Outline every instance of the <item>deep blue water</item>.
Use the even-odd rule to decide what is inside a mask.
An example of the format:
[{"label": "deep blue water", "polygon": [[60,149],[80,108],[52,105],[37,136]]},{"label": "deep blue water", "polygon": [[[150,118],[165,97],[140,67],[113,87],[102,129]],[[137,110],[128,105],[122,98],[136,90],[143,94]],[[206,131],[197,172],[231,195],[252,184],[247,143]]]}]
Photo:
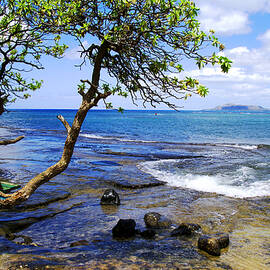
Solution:
[{"label": "deep blue water", "polygon": [[[0,224],[12,220],[21,220],[49,215],[43,220],[23,229],[22,234],[29,236],[39,246],[26,249],[10,244],[9,248],[11,253],[24,254],[50,255],[54,262],[65,263],[68,257],[70,262],[83,263],[94,258],[133,256],[140,256],[142,245],[146,251],[152,250],[157,261],[166,256],[172,260],[178,260],[180,254],[168,244],[168,240],[154,248],[151,243],[136,239],[129,245],[119,248],[120,243],[111,239],[111,228],[119,218],[133,217],[141,220],[138,226],[143,226],[143,216],[150,201],[153,205],[150,210],[173,216],[177,211],[172,208],[180,206],[189,209],[189,204],[207,192],[220,194],[226,198],[262,198],[270,195],[270,113],[182,111],[126,111],[122,114],[116,111],[89,111],[77,143],[71,163],[66,171],[38,189],[26,204],[27,208],[20,208],[15,211],[1,211]],[[61,157],[66,133],[65,129],[56,116],[61,113],[71,125],[76,110],[14,110],[0,116],[0,138],[13,138],[20,135],[25,135],[24,139],[16,144],[0,147],[0,180],[10,181],[23,185],[32,177],[54,163]],[[104,189],[116,187],[125,202],[116,210],[110,210],[100,207],[99,201]],[[92,239],[94,244],[74,250],[69,248],[70,243],[81,239]],[[161,188],[143,189],[128,189],[133,185],[154,183],[165,182],[166,186]],[[185,245],[181,257],[189,260],[190,254],[200,264],[203,257],[195,250],[185,249]],[[45,202],[41,208],[34,205]],[[228,209],[229,212],[235,213],[235,209]],[[39,258],[38,265],[43,261]]]},{"label": "deep blue water", "polygon": [[[117,156],[144,157],[138,168],[160,180],[167,182],[171,185],[191,188],[197,190],[216,192],[232,196],[245,197],[263,195],[270,195],[268,167],[269,163],[268,148],[270,144],[270,112],[235,112],[229,111],[223,112],[207,111],[127,111],[120,113],[116,111],[92,110],[88,114],[82,128],[81,134],[77,144],[78,152],[75,151],[74,162],[76,162],[76,152],[78,156],[89,153],[96,155],[111,152],[117,152]],[[25,150],[30,158],[55,161],[61,153],[65,137],[65,129],[56,116],[61,113],[71,125],[76,110],[15,110],[3,115],[0,119],[0,126],[8,128],[11,133],[22,134],[26,136],[25,143],[29,142]],[[208,159],[194,160],[192,166],[184,160],[179,162],[178,155],[205,155]],[[211,165],[212,159],[216,159],[215,166]],[[79,162],[84,163],[83,157]]]},{"label": "deep blue water", "polygon": [[[169,142],[208,143],[206,142],[218,143],[222,142],[231,143],[266,144],[270,144],[270,113],[252,112],[253,113],[241,112],[213,112],[191,111],[125,111],[123,114],[116,111],[95,111],[91,110],[88,114],[82,129],[82,133],[99,136],[107,137],[111,136],[124,139],[133,140],[158,141]],[[31,130],[64,130],[63,126],[56,118],[56,114],[61,114],[71,123],[76,111],[74,110],[16,110],[6,114],[0,118],[0,125],[13,128],[21,128]]]}]

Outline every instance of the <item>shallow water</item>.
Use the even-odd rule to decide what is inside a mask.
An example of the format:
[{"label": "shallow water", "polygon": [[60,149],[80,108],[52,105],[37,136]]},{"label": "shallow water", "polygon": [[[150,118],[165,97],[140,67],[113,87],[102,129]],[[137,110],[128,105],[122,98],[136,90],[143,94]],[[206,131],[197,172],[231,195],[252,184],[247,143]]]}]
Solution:
[{"label": "shallow water", "polygon": [[[222,138],[217,114],[190,113],[178,114],[165,112],[158,115],[165,118],[161,120],[149,112],[131,112],[127,118],[114,112],[98,112],[88,118],[78,141],[71,164],[66,171],[38,189],[28,202],[12,211],[0,211],[1,232],[7,229],[18,237],[11,241],[1,236],[1,254],[0,269],[32,269],[49,266],[53,269],[108,269],[113,266],[119,269],[268,269],[270,262],[269,249],[270,229],[269,146],[269,138],[266,133],[269,128],[268,115],[249,115],[233,114],[223,115],[220,121],[227,126]],[[23,184],[36,174],[56,161],[60,157],[65,137],[65,132],[55,117],[51,120],[51,116],[59,112],[45,111],[19,111],[4,116],[1,120],[1,137],[13,137],[23,134],[27,137],[17,144],[0,147],[0,178],[12,182]],[[134,218],[138,229],[144,229],[144,214],[151,211],[159,212],[174,221],[171,229],[159,231],[156,239],[148,240],[138,237],[120,241],[112,238],[111,230],[120,218]],[[204,233],[229,232],[231,242],[229,248],[222,251],[222,256],[215,258],[197,249],[197,237],[192,238],[170,237],[170,231],[182,222],[200,223]],[[114,188],[120,195],[121,203],[119,207],[100,206],[100,198],[106,188]],[[89,245],[70,248],[70,244],[79,240],[87,240]],[[235,128],[235,137],[231,134],[235,121],[242,120],[239,131]],[[257,128],[247,136],[248,129],[245,123],[249,123],[251,128],[257,122]],[[176,126],[181,125],[181,136],[177,137]],[[158,184],[165,180],[166,185],[146,187],[150,184]],[[199,122],[206,131],[194,129]],[[74,112],[68,110],[66,117],[69,120]],[[25,237],[31,237],[32,243],[25,244]],[[216,132],[208,136],[213,128],[216,124]],[[169,127],[173,121],[177,123],[173,128]],[[141,189],[138,185],[145,185]]]}]

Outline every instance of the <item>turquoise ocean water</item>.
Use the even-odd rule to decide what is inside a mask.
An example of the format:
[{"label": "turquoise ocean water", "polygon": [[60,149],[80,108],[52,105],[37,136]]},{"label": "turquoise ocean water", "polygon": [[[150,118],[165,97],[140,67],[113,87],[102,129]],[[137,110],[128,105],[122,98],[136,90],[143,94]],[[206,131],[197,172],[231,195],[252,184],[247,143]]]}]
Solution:
[{"label": "turquoise ocean water", "polygon": [[[45,255],[54,262],[36,257],[36,265],[86,263],[93,259],[120,258],[127,256],[141,256],[147,261],[164,259],[173,260],[179,258],[179,254],[166,244],[156,247],[157,254],[147,255],[149,250],[153,250],[153,242],[143,242],[139,239],[128,243],[113,241],[111,237],[111,229],[118,219],[130,217],[142,220],[146,208],[145,204],[151,202],[153,206],[152,210],[174,215],[174,210],[170,210],[171,205],[184,207],[205,194],[215,194],[239,200],[248,199],[262,199],[270,196],[270,112],[260,112],[170,111],[126,111],[122,114],[116,111],[89,111],[77,143],[72,161],[66,171],[38,189],[25,205],[25,208],[19,208],[15,211],[1,211],[0,224],[12,228],[11,223],[19,220],[27,224],[19,230],[21,234],[31,237],[36,246],[26,248],[14,244],[0,237],[0,241],[8,252],[22,256],[29,254]],[[0,179],[24,185],[29,179],[56,162],[61,157],[66,131],[56,116],[61,113],[70,124],[76,112],[72,110],[13,110],[0,116],[0,139],[25,135],[24,139],[16,144],[0,147]],[[117,188],[123,202],[119,209],[112,212],[100,207],[99,200],[105,188]],[[180,255],[188,260],[191,256],[196,259],[195,265],[200,265],[204,257],[195,250],[184,251]],[[70,248],[70,243],[81,239],[93,241],[91,245],[75,249]],[[166,184],[164,188],[136,189],[139,184],[159,183],[160,180]],[[168,206],[163,208],[156,202],[166,199]],[[142,247],[147,251],[142,256]],[[156,194],[157,190],[163,195]]]},{"label": "turquoise ocean water", "polygon": [[[116,111],[90,111],[82,128],[81,134],[77,144],[79,151],[82,144],[86,152],[100,153],[107,151],[125,152],[129,156],[144,156],[150,159],[137,165],[140,169],[171,185],[219,193],[231,196],[247,197],[251,196],[270,195],[270,185],[268,147],[270,143],[270,113],[252,112],[224,112],[184,111],[180,112],[170,111],[126,111],[122,114]],[[53,159],[57,158],[56,151],[60,151],[64,141],[65,133],[64,127],[56,118],[56,114],[61,114],[71,123],[76,111],[70,110],[17,110],[5,114],[0,119],[0,125],[9,129],[14,136],[24,134],[27,142],[32,140],[42,148],[39,157],[41,162],[49,156]],[[195,153],[204,157],[192,160],[186,159],[179,160],[178,156],[195,155]],[[26,151],[34,151],[35,146],[31,145]],[[41,155],[46,150],[46,155]]]}]

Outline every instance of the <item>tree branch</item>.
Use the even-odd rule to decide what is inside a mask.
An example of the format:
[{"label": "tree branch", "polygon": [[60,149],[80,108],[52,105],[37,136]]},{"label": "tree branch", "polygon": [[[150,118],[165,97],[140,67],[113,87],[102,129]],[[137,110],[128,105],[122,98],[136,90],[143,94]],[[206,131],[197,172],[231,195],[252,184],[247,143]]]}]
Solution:
[{"label": "tree branch", "polygon": [[25,136],[20,136],[15,139],[7,140],[0,141],[0,145],[4,145],[13,144],[23,139],[24,137]]},{"label": "tree branch", "polygon": [[57,117],[62,123],[65,127],[68,133],[70,132],[71,128],[69,124],[64,118],[62,115],[58,115]]}]

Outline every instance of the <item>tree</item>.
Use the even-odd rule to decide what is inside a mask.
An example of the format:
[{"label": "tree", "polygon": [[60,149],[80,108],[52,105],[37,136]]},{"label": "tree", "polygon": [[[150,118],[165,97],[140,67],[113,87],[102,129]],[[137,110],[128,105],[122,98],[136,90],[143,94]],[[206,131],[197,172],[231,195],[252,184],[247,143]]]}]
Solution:
[{"label": "tree", "polygon": [[[67,34],[75,38],[81,46],[82,65],[89,63],[92,68],[91,78],[82,79],[78,87],[78,92],[82,97],[82,102],[71,126],[67,122],[62,116],[57,116],[67,129],[67,136],[62,156],[58,162],[36,176],[32,179],[20,190],[10,195],[0,203],[2,207],[11,207],[26,200],[37,188],[65,170],[69,163],[83,122],[89,110],[97,105],[99,101],[103,100],[109,109],[111,104],[106,102],[106,98],[112,95],[130,96],[135,104],[138,99],[142,100],[143,104],[150,103],[153,107],[163,102],[171,108],[176,108],[173,99],[184,99],[195,93],[204,97],[209,90],[192,77],[178,78],[184,69],[182,63],[186,59],[196,63],[200,69],[207,64],[219,64],[223,72],[228,72],[231,61],[225,57],[217,55],[214,49],[224,50],[223,46],[214,35],[212,30],[208,35],[200,30],[200,25],[197,19],[198,9],[191,0],[100,0],[90,1],[80,0],[66,1],[60,0],[46,1],[40,0],[35,2],[35,8],[27,11],[25,18],[31,27],[41,27],[52,33]],[[100,84],[101,69],[105,69],[115,81],[113,85],[106,83]],[[98,40],[86,48],[84,40]]]},{"label": "tree", "polygon": [[16,98],[21,98],[25,99],[30,96],[29,92],[40,88],[43,82],[33,79],[27,80],[28,73],[34,69],[44,69],[40,61],[41,55],[50,55],[58,58],[62,56],[66,47],[65,45],[59,45],[58,37],[45,32],[40,25],[31,25],[31,28],[25,18],[25,12],[30,13],[34,2],[25,0],[0,0],[0,116],[5,110],[6,105],[16,100]]},{"label": "tree", "polygon": [[[31,2],[22,0],[18,1],[12,0],[0,0],[0,116],[5,110],[6,105],[13,102],[18,98],[26,99],[30,96],[29,92],[34,91],[40,88],[43,82],[33,79],[27,79],[28,73],[34,69],[44,69],[40,61],[41,55],[50,55],[60,59],[66,49],[66,45],[59,45],[59,39],[57,35],[54,36],[50,33],[44,32],[44,27],[40,27],[40,25],[29,25],[24,14],[28,8],[28,13],[33,8]],[[11,140],[6,140],[0,141],[0,145],[5,145],[17,142],[24,138],[20,135],[18,138]]]}]

